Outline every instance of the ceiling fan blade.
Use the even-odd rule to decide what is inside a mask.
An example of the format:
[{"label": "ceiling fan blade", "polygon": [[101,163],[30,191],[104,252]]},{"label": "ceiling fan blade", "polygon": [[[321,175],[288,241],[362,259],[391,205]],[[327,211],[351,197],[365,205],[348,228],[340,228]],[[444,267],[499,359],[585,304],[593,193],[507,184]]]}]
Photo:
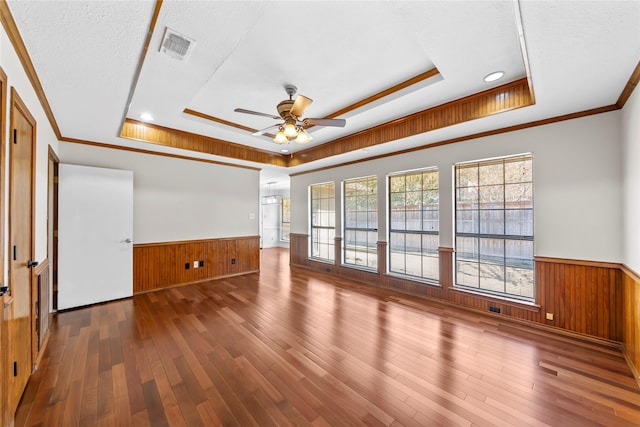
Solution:
[{"label": "ceiling fan blade", "polygon": [[282,119],[278,116],[277,116],[270,114],[253,111],[240,108],[237,108],[233,110],[236,112],[248,114],[255,115],[272,118],[278,120]]},{"label": "ceiling fan blade", "polygon": [[254,136],[259,136],[264,134],[268,132],[273,129],[277,129],[280,125],[281,124],[275,124],[277,125],[273,125],[260,130],[252,134]]},{"label": "ceiling fan blade", "polygon": [[291,114],[297,117],[301,117],[304,113],[308,107],[313,101],[313,100],[302,95],[298,95],[296,98],[294,103],[290,111]]},{"label": "ceiling fan blade", "polygon": [[346,123],[346,119],[335,119],[313,118],[305,118],[304,121],[305,125],[310,126],[308,125],[327,126],[340,127],[344,127]]}]

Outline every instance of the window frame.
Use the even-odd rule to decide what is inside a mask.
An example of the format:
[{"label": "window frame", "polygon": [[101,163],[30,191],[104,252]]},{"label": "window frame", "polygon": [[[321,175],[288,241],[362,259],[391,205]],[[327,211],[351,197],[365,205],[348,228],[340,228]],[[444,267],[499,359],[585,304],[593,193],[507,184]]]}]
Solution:
[{"label": "window frame", "polygon": [[[335,183],[334,181],[319,183],[309,185],[309,241],[308,258],[317,261],[335,264],[335,220],[336,216],[335,199]],[[333,194],[331,197],[323,198],[317,200],[334,200],[333,211],[326,211],[330,214],[332,213],[333,219],[333,226],[327,225],[314,225],[314,202],[313,191],[314,187],[329,186],[327,185],[332,185]],[[314,230],[329,230],[328,235],[331,236],[330,230],[333,230],[333,241],[321,242],[315,242],[314,237],[315,233]],[[314,255],[314,245],[324,245],[327,249],[328,256],[327,258],[316,255]],[[331,219],[331,215],[326,217]],[[319,249],[316,253],[320,253]]]},{"label": "window frame", "polygon": [[[342,252],[342,265],[349,268],[361,269],[368,271],[377,271],[379,267],[378,262],[378,252],[377,247],[378,239],[379,217],[378,202],[379,188],[377,175],[368,175],[368,176],[346,179],[342,181]],[[347,194],[347,185],[354,184],[362,181],[375,182],[375,195],[368,194],[356,194],[356,208],[357,206],[358,197],[366,197],[367,203],[367,209],[350,211],[356,214],[356,227],[349,226],[349,222],[347,209],[349,204],[347,198],[352,197]],[[358,254],[366,253],[366,262],[362,264],[347,262],[347,252],[353,250],[356,262]],[[358,240],[357,235],[362,236],[363,232],[366,237],[367,251],[358,250]],[[367,227],[358,227],[358,213],[365,213]],[[369,213],[375,213],[375,227],[369,227]],[[348,234],[355,233],[355,244],[349,244]],[[370,234],[375,234],[375,242],[371,245],[369,239]],[[370,199],[375,200],[375,206],[370,210]]]},{"label": "window frame", "polygon": [[[429,167],[392,173],[387,176],[387,236],[388,240],[387,251],[387,273],[408,279],[421,281],[431,284],[439,285],[440,274],[439,265],[440,217],[439,212],[440,190],[440,174],[437,165]],[[404,205],[404,228],[394,228],[395,221],[393,211],[394,201],[393,194],[404,194],[405,203],[407,201],[407,193],[412,193],[416,191],[408,191],[405,182],[405,190],[401,192],[394,192],[392,182],[393,178],[414,176],[418,174],[422,175],[420,187],[420,206],[418,210],[420,219],[420,229],[410,229],[407,225],[407,214],[406,203]],[[408,235],[418,236],[420,243],[419,255],[420,259],[420,275],[407,273],[407,246],[406,239]],[[425,244],[423,236],[436,236],[435,256],[425,254]],[[393,241],[392,234],[404,235],[404,252],[393,250]],[[436,259],[435,275],[425,275],[425,258]],[[394,266],[392,253],[404,253],[404,272]],[[425,192],[435,190],[437,195],[437,202],[435,210],[433,208],[434,204],[424,204]],[[424,175],[435,173],[437,187],[425,189],[424,184]],[[425,220],[429,220],[436,225],[436,230],[424,230]],[[435,218],[425,219],[424,212],[436,212]],[[432,209],[425,209],[426,205],[432,207]]]},{"label": "window frame", "polygon": [[[488,296],[506,299],[524,303],[536,303],[536,288],[534,254],[535,233],[534,228],[534,165],[532,153],[524,153],[510,156],[456,163],[453,169],[453,183],[454,195],[453,199],[455,254],[453,265],[454,272],[454,288],[477,293]],[[482,288],[482,265],[489,266],[493,265],[502,270],[502,291]],[[509,182],[505,173],[507,163],[529,162],[529,180]],[[528,184],[530,192],[527,199],[518,207],[513,206],[508,208],[507,186]],[[489,187],[498,187],[502,187],[502,208],[489,207],[481,208],[482,202],[480,192],[483,187],[489,191]],[[498,165],[502,165],[502,173],[501,183],[481,184],[480,168]],[[522,277],[529,279],[523,283],[531,287],[531,296],[507,291],[510,286],[516,288],[520,286],[517,282],[510,282],[508,277],[519,270]],[[459,282],[461,264],[468,267],[477,264],[477,275],[468,277],[477,278],[477,287]],[[459,186],[460,169],[475,166],[477,171],[476,185]],[[470,191],[475,188],[476,194],[475,208],[459,209],[461,191]],[[496,212],[501,212],[503,232],[490,232],[492,216]],[[468,217],[461,220],[462,212],[470,212],[472,228],[477,227],[477,232],[459,231],[461,221],[469,221]],[[520,257],[508,256],[509,247],[516,247],[521,244],[516,242],[531,242],[521,246],[520,251],[530,252],[530,256]],[[490,256],[491,249],[487,249],[492,243],[495,248],[496,242],[502,242],[502,257]],[[516,224],[522,229],[530,230],[531,233],[507,234],[507,229]],[[463,247],[461,239],[467,239],[467,243],[473,241],[473,259]],[[507,212],[521,211],[519,221],[509,221]],[[519,259],[523,265],[519,266],[514,265],[514,259]],[[485,262],[482,261],[483,243],[485,245]],[[522,212],[528,212],[522,221]],[[530,273],[521,273],[528,269]],[[485,232],[481,232],[484,224]],[[474,202],[467,202],[473,206]],[[494,258],[495,263],[489,258]]]},{"label": "window frame", "polygon": [[[282,197],[280,201],[280,240],[284,242],[290,242],[290,197]],[[285,200],[287,203],[287,215],[288,221],[285,221]],[[285,237],[285,228],[287,231]]]}]

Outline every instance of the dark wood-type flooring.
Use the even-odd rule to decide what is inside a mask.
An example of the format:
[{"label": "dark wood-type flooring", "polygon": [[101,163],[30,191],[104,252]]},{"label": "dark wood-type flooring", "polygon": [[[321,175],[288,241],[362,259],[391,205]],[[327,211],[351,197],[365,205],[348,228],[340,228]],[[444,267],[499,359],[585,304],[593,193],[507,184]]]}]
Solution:
[{"label": "dark wood-type flooring", "polygon": [[261,250],[261,272],[140,295],[129,299],[58,314],[45,355],[25,392],[16,417],[16,426],[109,426],[318,425],[382,425],[541,426],[640,425],[640,391],[620,351],[614,347],[522,326],[493,316],[481,315],[366,285],[289,266],[285,249]]}]

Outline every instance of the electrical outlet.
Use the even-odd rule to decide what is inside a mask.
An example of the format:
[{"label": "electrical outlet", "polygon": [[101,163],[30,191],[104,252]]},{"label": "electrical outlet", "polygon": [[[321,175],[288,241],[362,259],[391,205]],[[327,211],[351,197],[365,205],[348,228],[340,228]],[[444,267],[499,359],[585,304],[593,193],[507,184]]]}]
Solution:
[{"label": "electrical outlet", "polygon": [[204,260],[200,260],[199,263],[199,267],[204,267]]},{"label": "electrical outlet", "polygon": [[193,262],[193,268],[198,268],[198,262],[197,260]]},{"label": "electrical outlet", "polygon": [[501,311],[499,307],[491,306],[489,307],[489,311],[496,313],[500,313]]},{"label": "electrical outlet", "polygon": [[190,263],[186,262],[188,263],[185,263],[185,270],[188,270],[190,267]]},{"label": "electrical outlet", "polygon": [[236,259],[234,258],[231,259],[231,264],[236,264]]},{"label": "electrical outlet", "polygon": [[554,314],[552,313],[546,313],[546,320],[551,320],[551,322],[554,318]]}]

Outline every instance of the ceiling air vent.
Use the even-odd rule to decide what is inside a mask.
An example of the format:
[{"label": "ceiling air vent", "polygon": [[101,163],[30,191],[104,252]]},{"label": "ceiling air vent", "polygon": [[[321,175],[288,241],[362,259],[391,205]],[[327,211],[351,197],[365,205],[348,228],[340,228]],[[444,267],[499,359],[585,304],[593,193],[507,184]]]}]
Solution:
[{"label": "ceiling air vent", "polygon": [[193,48],[196,41],[174,31],[167,27],[159,51],[173,58],[180,60],[186,60]]}]

